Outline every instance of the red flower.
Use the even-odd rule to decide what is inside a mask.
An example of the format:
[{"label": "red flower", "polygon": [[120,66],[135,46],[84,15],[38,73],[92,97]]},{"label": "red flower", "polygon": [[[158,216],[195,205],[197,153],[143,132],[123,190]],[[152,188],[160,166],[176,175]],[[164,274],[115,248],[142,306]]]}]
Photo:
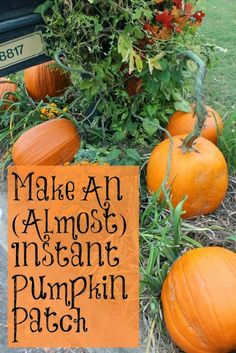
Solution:
[{"label": "red flower", "polygon": [[155,18],[156,20],[157,21],[163,24],[164,27],[171,28],[172,26],[173,15],[170,14],[169,10],[165,9],[162,13],[158,13]]},{"label": "red flower", "polygon": [[183,33],[183,30],[180,28],[176,26],[175,27],[175,31],[179,33]]},{"label": "red flower", "polygon": [[173,2],[177,7],[178,8],[180,9],[182,6],[182,0],[173,0]]},{"label": "red flower", "polygon": [[201,11],[196,12],[193,16],[196,20],[196,21],[201,23],[203,18],[205,17],[205,13]]},{"label": "red flower", "polygon": [[152,25],[151,27],[150,23],[146,22],[143,27],[144,30],[151,31]]},{"label": "red flower", "polygon": [[185,11],[186,15],[191,16],[193,8],[193,5],[190,3],[186,3],[185,6]]}]

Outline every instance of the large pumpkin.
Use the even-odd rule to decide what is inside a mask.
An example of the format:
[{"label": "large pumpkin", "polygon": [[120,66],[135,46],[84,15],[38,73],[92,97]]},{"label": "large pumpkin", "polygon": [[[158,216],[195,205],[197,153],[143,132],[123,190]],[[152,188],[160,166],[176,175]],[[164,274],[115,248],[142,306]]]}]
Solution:
[{"label": "large pumpkin", "polygon": [[50,61],[45,63],[28,68],[24,72],[24,77],[26,89],[30,97],[36,100],[46,100],[46,96],[53,97],[57,96],[62,95],[70,84],[71,83],[69,74],[64,72],[54,61]]},{"label": "large pumpkin", "polygon": [[175,343],[186,353],[222,353],[233,352],[236,348],[236,254],[223,248],[217,247],[207,247],[189,251],[176,261],[166,278],[162,290],[162,300],[164,317],[166,325],[170,335]]},{"label": "large pumpkin", "polygon": [[15,165],[58,165],[63,164],[72,160],[80,145],[80,138],[74,124],[68,120],[63,118],[61,119],[55,119],[45,122],[30,129],[23,133],[13,145],[12,154],[13,160]]},{"label": "large pumpkin", "polygon": [[[220,150],[210,141],[202,137],[197,138],[194,142],[193,148],[185,153],[182,150],[183,139],[187,136],[182,135],[173,137],[173,148],[171,157],[170,170],[169,176],[167,182],[166,187],[171,189],[171,199],[174,207],[187,195],[187,199],[184,204],[183,208],[186,212],[182,217],[187,218],[207,214],[213,211],[219,206],[226,194],[228,182],[228,175],[226,162]],[[167,174],[168,157],[170,150],[170,140],[166,139],[159,144],[153,151],[148,162],[147,169],[147,186],[149,191],[156,192],[161,186]]]},{"label": "large pumpkin", "polygon": [[[171,136],[190,133],[194,128],[196,121],[196,115],[193,110],[188,113],[179,111],[175,112],[171,117],[167,126],[167,130],[168,130]],[[217,144],[218,135],[221,134],[223,127],[223,123],[219,113],[210,107],[206,106],[207,117],[205,121],[204,126],[200,135],[211,141],[216,144]],[[167,135],[164,136],[167,137]]]},{"label": "large pumpkin", "polygon": [[[17,88],[17,86],[12,82],[6,78],[2,77],[1,79],[0,77],[0,99],[4,98],[6,101],[9,101],[9,103],[7,102],[1,106],[1,109],[6,109],[10,106],[8,105],[15,100],[15,96],[12,94],[10,93],[15,93]],[[10,94],[5,94],[8,92]]]}]

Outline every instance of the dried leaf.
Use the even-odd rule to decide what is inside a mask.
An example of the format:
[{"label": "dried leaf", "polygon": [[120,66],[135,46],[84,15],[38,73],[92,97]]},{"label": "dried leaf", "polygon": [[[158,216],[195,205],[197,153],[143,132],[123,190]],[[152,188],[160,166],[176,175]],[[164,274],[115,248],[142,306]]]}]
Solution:
[{"label": "dried leaf", "polygon": [[143,67],[143,63],[141,58],[136,52],[135,55],[135,64],[137,68],[138,72],[142,72]]},{"label": "dried leaf", "polygon": [[159,39],[163,40],[167,40],[170,39],[172,34],[172,30],[168,28],[165,27],[159,31]]},{"label": "dried leaf", "polygon": [[158,70],[162,70],[162,67],[159,61],[160,61],[160,59],[165,55],[162,51],[161,53],[157,54],[155,57],[151,58],[148,59],[148,63],[149,69],[150,74],[152,74],[154,68]]}]

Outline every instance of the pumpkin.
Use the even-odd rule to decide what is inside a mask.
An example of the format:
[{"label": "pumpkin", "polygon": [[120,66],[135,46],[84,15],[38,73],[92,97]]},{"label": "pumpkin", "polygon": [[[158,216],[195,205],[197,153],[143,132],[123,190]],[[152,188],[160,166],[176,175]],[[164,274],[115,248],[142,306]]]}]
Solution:
[{"label": "pumpkin", "polygon": [[[228,174],[227,165],[223,155],[216,145],[210,141],[200,136],[207,117],[206,110],[203,100],[203,83],[206,73],[206,65],[196,54],[190,51],[186,51],[178,55],[189,58],[197,64],[198,70],[195,85],[195,99],[196,123],[193,130],[187,135],[177,135],[160,143],[152,152],[147,165],[147,186],[149,191],[156,192],[164,183],[166,188],[170,189],[171,204],[175,207],[187,196],[183,206],[184,213],[183,218],[189,218],[210,213],[218,207],[224,198],[227,190],[228,182]],[[159,196],[163,199],[163,193]]]},{"label": "pumpkin", "polygon": [[[0,109],[6,109],[9,107],[10,103],[14,102],[16,99],[14,95],[10,93],[15,93],[17,88],[16,84],[12,82],[6,78],[2,77],[4,78],[0,78],[0,99],[4,98],[6,101],[9,101],[9,103],[3,104]],[[8,93],[10,94],[5,94]]]},{"label": "pumpkin", "polygon": [[[228,182],[228,174],[226,161],[218,148],[210,141],[202,137],[197,138],[194,142],[194,148],[185,153],[183,152],[182,147],[183,141],[186,137],[186,135],[173,136],[173,147],[170,165],[170,172],[167,180],[166,187],[170,188],[171,200],[174,207],[187,195],[187,199],[184,203],[183,209],[185,212],[182,218],[188,218],[200,215],[205,215],[215,210],[220,204],[224,198],[227,190]],[[167,174],[168,157],[170,149],[170,140],[166,139],[159,144],[152,152],[147,165],[147,186],[149,191],[156,192],[161,186]],[[161,199],[164,197],[162,193]]]},{"label": "pumpkin", "polygon": [[50,120],[31,128],[22,134],[13,145],[12,154],[13,161],[15,165],[57,165],[66,163],[71,161],[79,148],[80,144],[80,138],[78,134],[76,126],[69,120],[64,118],[56,119]]},{"label": "pumpkin", "polygon": [[[171,136],[190,133],[194,128],[196,121],[196,115],[193,110],[188,113],[179,111],[175,112],[171,117],[167,126],[167,130],[168,130]],[[219,113],[207,105],[206,107],[207,116],[203,128],[201,132],[201,136],[206,138],[213,142],[213,143],[217,144],[218,135],[222,133],[223,123]],[[165,139],[169,136],[165,135]]]},{"label": "pumpkin", "polygon": [[236,348],[236,301],[235,297],[236,289],[236,254],[226,249],[218,247],[206,247],[188,251],[175,262],[165,280],[163,285],[161,294],[164,318],[168,331],[174,342],[186,353],[225,353],[234,351]]},{"label": "pumpkin", "polygon": [[42,100],[46,101],[46,96],[53,97],[62,95],[71,83],[69,74],[64,72],[54,61],[50,61],[45,63],[34,66],[29,68],[24,71],[24,77],[25,85],[27,92],[32,99],[36,100]]}]

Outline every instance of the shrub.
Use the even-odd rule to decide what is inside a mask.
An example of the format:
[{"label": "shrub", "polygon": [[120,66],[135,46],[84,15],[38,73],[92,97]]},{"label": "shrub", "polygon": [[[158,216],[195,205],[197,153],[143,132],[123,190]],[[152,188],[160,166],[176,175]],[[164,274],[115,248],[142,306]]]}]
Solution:
[{"label": "shrub", "polygon": [[75,72],[75,93],[77,105],[81,115],[88,119],[99,117],[98,121],[103,130],[112,132],[112,139],[118,142],[129,137],[148,141],[153,140],[152,136],[156,134],[159,124],[165,124],[168,120],[169,115],[175,110],[188,111],[190,107],[187,100],[191,94],[189,79],[196,68],[191,59],[186,64],[176,57],[180,51],[188,49],[200,54],[208,54],[209,47],[196,32],[205,15],[202,11],[197,11],[195,7],[197,1],[184,2],[180,0],[123,0],[119,1],[107,0],[98,0],[68,1],[53,0],[45,3],[36,10],[41,13],[45,22],[45,36],[46,48],[49,55],[54,57],[61,66]]}]

